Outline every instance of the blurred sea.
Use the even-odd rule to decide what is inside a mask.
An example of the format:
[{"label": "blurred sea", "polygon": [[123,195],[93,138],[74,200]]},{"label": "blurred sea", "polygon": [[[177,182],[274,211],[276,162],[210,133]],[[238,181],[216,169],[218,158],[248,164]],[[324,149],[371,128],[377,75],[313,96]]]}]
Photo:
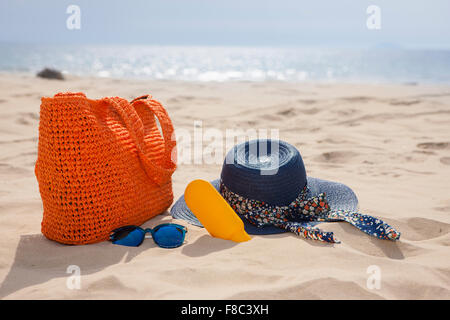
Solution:
[{"label": "blurred sea", "polygon": [[101,77],[155,79],[193,81],[263,81],[267,80],[290,81],[319,81],[433,83],[450,83],[450,50],[431,50],[390,48],[352,49],[293,47],[223,47],[189,46],[134,46],[116,45],[106,46],[84,45],[40,45],[0,44],[0,72],[11,72],[34,73],[46,67],[56,68],[66,73],[81,76],[97,76]]}]

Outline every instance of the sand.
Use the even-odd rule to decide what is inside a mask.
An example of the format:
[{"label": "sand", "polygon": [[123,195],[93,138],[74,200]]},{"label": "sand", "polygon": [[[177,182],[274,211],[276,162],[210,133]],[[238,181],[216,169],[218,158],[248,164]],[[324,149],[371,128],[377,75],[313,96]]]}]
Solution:
[{"label": "sand", "polygon": [[[332,299],[450,299],[450,134],[450,86],[408,84],[268,83],[196,83],[105,79],[69,77],[66,81],[38,79],[32,76],[1,74],[0,79],[0,299]],[[66,246],[46,239],[40,232],[42,205],[34,172],[34,164],[36,159],[40,101],[41,96],[50,96],[61,91],[83,91],[89,97],[120,96],[130,99],[150,92],[166,106],[176,128],[194,132],[194,121],[201,121],[202,130],[215,128],[220,130],[242,128],[279,129],[280,138],[293,144],[301,151],[309,175],[345,183],[355,191],[359,199],[361,212],[380,217],[403,232],[399,242],[377,240],[344,223],[323,224],[321,229],[333,231],[343,243],[332,245],[301,239],[292,234],[254,236],[251,241],[239,244],[210,237],[206,230],[177,220],[188,227],[187,244],[172,250],[160,249],[149,238],[138,248],[115,246],[108,242],[83,246]],[[195,178],[214,179],[220,176],[221,164],[193,164],[181,163],[173,177],[175,199],[182,194],[187,183]],[[73,284],[67,269],[71,265],[79,266],[81,274],[79,290],[66,284]],[[173,220],[167,212],[145,223],[146,227]],[[370,286],[370,270],[378,270],[380,287]]]}]

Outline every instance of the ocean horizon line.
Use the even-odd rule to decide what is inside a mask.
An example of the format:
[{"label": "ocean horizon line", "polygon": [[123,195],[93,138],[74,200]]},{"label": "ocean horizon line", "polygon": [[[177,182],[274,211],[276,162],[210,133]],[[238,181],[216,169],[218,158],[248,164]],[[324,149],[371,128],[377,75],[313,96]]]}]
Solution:
[{"label": "ocean horizon line", "polygon": [[204,43],[200,42],[196,43],[154,43],[132,42],[128,43],[124,42],[103,42],[99,41],[93,42],[75,42],[77,41],[67,42],[17,41],[0,40],[0,46],[10,45],[17,46],[36,46],[85,47],[107,47],[111,46],[122,47],[193,47],[216,48],[269,48],[314,49],[359,49],[357,50],[385,49],[413,51],[417,50],[432,51],[450,51],[450,44],[424,44],[392,42],[381,42],[353,43],[339,42],[317,43],[279,43],[275,44],[265,43]]},{"label": "ocean horizon line", "polygon": [[316,81],[338,81],[410,83],[450,83],[450,49],[408,49],[390,46],[371,48],[291,47],[221,46],[113,45],[44,45],[22,44],[0,44],[0,71],[36,73],[44,68],[53,68],[68,74],[79,76],[95,76],[109,78],[147,79],[152,80],[211,81],[261,81],[272,80],[293,82]]}]

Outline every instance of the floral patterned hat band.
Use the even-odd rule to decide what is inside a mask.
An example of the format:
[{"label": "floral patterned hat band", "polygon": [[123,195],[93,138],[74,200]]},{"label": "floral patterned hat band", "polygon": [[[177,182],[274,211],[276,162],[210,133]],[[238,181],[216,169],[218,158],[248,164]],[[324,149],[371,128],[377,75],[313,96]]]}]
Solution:
[{"label": "floral patterned hat band", "polygon": [[249,199],[241,196],[229,190],[221,180],[220,187],[220,192],[224,198],[237,213],[243,216],[251,223],[259,227],[271,225],[287,230],[305,238],[310,239],[333,243],[339,243],[332,232],[324,232],[319,229],[312,226],[308,223],[312,221],[323,222],[331,222],[344,221],[349,223],[366,233],[377,238],[387,240],[398,240],[401,234],[392,227],[381,220],[374,217],[356,212],[341,210],[332,210],[327,202],[325,192],[307,199],[307,187],[305,186],[296,199],[290,204],[286,206],[274,206],[259,200]]}]

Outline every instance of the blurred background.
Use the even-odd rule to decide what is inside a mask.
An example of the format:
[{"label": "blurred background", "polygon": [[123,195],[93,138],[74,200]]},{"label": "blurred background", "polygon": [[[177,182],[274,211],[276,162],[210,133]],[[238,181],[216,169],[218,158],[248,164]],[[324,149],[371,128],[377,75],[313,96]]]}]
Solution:
[{"label": "blurred background", "polygon": [[[191,81],[263,81],[268,80],[291,81],[338,81],[424,83],[450,83],[450,0],[423,1],[419,0],[335,1],[262,0],[220,1],[194,0],[149,1],[139,0],[121,1],[1,0],[0,5],[0,72],[35,73],[45,67],[55,68],[66,74],[121,78],[161,79]],[[375,18],[379,26],[372,30],[369,25]],[[368,9],[372,4],[379,8],[378,14]]]}]

